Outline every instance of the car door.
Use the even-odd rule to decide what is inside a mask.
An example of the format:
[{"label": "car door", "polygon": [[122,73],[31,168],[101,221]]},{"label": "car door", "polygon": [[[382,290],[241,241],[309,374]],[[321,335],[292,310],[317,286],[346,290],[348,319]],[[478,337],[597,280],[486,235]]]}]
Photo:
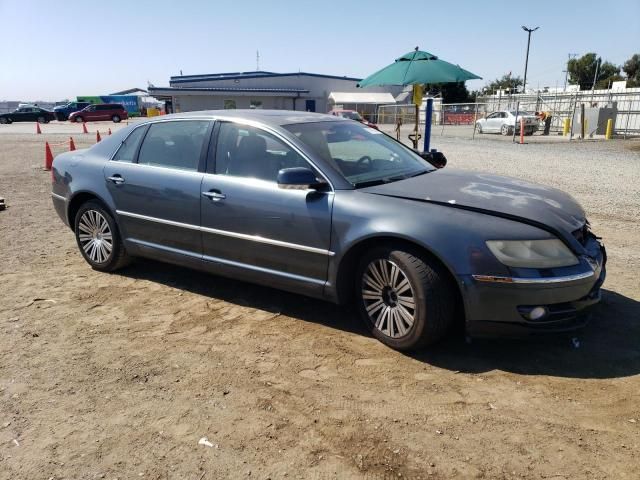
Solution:
[{"label": "car door", "polygon": [[11,117],[13,122],[21,122],[35,120],[34,116],[32,112],[32,108],[28,107],[21,107],[14,112]]},{"label": "car door", "polygon": [[281,168],[300,167],[314,168],[298,150],[279,135],[258,127],[229,122],[219,122],[214,136],[217,140],[209,158],[202,186],[201,213],[204,259],[217,264],[217,268],[230,272],[236,277],[297,291],[321,291],[326,280],[330,246],[331,215],[334,195],[330,187],[325,191],[280,189],[277,183],[278,172]]},{"label": "car door", "polygon": [[125,242],[144,252],[152,251],[170,258],[185,256],[200,258],[202,252],[200,230],[200,198],[205,156],[211,132],[211,120],[175,120],[154,123],[134,129],[104,168],[104,178],[116,207],[116,212]]}]

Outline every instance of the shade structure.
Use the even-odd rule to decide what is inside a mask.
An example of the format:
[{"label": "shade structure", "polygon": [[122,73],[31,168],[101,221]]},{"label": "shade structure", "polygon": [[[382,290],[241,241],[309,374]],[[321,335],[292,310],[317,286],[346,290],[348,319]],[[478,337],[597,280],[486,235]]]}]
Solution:
[{"label": "shade structure", "polygon": [[447,62],[428,52],[416,50],[398,58],[391,64],[376,72],[359,82],[358,87],[390,85],[405,85],[460,82],[475,79],[481,79],[481,77],[454,64]]}]

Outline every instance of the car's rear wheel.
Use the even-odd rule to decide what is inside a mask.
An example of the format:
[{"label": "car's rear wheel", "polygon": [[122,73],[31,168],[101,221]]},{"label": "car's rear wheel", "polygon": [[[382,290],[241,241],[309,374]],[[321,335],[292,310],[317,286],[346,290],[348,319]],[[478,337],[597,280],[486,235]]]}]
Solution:
[{"label": "car's rear wheel", "polygon": [[481,134],[483,133],[482,127],[480,123],[477,123],[475,129],[476,127],[476,133]]},{"label": "car's rear wheel", "polygon": [[84,122],[84,118],[82,116],[78,116],[74,118],[75,122],[79,123],[83,123]]},{"label": "car's rear wheel", "polygon": [[45,117],[41,116],[37,117],[37,122],[40,123],[44,123],[46,122]]},{"label": "car's rear wheel", "polygon": [[8,124],[11,122],[6,118],[2,117],[1,119],[0,117],[0,124]]},{"label": "car's rear wheel", "polygon": [[115,123],[119,123],[121,120],[120,116],[116,115],[113,115],[112,117],[112,121]]},{"label": "car's rear wheel", "polygon": [[108,272],[116,270],[130,262],[123,244],[115,221],[110,213],[105,209],[101,203],[92,200],[85,203],[80,207],[76,215],[74,229],[77,243],[81,253],[87,262],[96,270]]},{"label": "car's rear wheel", "polygon": [[455,295],[447,274],[439,264],[417,253],[391,247],[378,247],[370,251],[361,259],[356,277],[356,291],[359,312],[373,335],[388,346],[400,350],[411,350],[434,343],[441,339],[453,324],[455,307]]},{"label": "car's rear wheel", "polygon": [[502,135],[506,136],[508,135],[512,135],[513,131],[511,127],[505,124],[503,124],[500,131]]}]

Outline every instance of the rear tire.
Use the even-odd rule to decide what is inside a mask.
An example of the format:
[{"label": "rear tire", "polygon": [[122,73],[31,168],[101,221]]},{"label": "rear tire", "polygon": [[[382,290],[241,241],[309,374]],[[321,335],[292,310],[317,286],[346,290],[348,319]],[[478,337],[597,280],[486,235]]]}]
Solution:
[{"label": "rear tire", "polygon": [[37,118],[37,123],[45,123],[46,121],[44,117],[40,116],[38,117]]},{"label": "rear tire", "polygon": [[10,120],[6,118],[2,117],[1,119],[0,117],[0,124],[9,124],[10,122]]},{"label": "rear tire", "polygon": [[121,120],[120,116],[117,115],[113,115],[115,116],[112,116],[112,121],[115,123],[119,123]]},{"label": "rear tire", "polygon": [[513,134],[513,130],[512,127],[509,126],[505,124],[506,125],[502,125],[501,128],[500,133],[504,136],[508,136]]},{"label": "rear tire", "polygon": [[361,260],[357,269],[355,290],[359,313],[373,336],[392,348],[405,351],[412,350],[435,343],[442,339],[454,322],[455,304],[454,288],[442,266],[422,254],[391,246],[374,248],[365,254]]},{"label": "rear tire", "polygon": [[92,268],[99,271],[108,272],[114,271],[130,263],[130,258],[127,254],[120,236],[116,222],[108,210],[99,201],[91,200],[80,206],[75,218],[74,228],[77,244],[83,257]]}]

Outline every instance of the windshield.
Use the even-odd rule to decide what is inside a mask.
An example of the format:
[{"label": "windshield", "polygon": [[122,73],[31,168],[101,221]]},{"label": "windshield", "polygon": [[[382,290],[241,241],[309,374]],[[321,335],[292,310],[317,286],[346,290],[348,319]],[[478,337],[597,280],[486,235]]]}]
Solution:
[{"label": "windshield", "polygon": [[362,187],[391,182],[415,176],[435,170],[430,164],[405,146],[379,131],[355,122],[318,122],[286,125],[282,126],[297,137],[320,157],[337,168],[348,181],[356,187]]},{"label": "windshield", "polygon": [[339,116],[350,119],[355,120],[361,121],[363,119],[362,118],[359,113],[350,111],[342,111],[344,112],[339,112]]}]

